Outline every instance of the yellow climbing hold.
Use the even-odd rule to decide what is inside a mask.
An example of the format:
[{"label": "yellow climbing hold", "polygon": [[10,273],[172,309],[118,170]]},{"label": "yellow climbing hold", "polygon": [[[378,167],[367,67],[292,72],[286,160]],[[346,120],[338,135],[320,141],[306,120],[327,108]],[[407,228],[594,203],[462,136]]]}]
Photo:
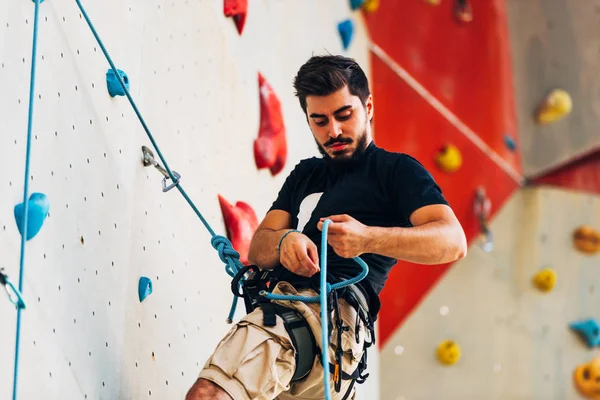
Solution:
[{"label": "yellow climbing hold", "polygon": [[547,292],[551,291],[554,287],[556,283],[557,277],[556,273],[553,269],[549,268],[544,268],[535,275],[533,279],[534,284],[537,288],[543,292]]},{"label": "yellow climbing hold", "polygon": [[441,0],[425,0],[428,4],[436,6],[440,4],[441,2]]},{"label": "yellow climbing hold", "polygon": [[379,7],[379,0],[365,0],[364,4],[363,5],[363,10],[368,13],[372,13],[376,11]]},{"label": "yellow climbing hold", "polygon": [[536,120],[538,124],[547,124],[555,122],[561,119],[570,113],[572,109],[572,100],[570,94],[566,91],[562,89],[554,89],[547,95],[539,106],[536,113]]},{"label": "yellow climbing hold", "polygon": [[455,172],[461,167],[462,163],[462,155],[459,149],[455,146],[451,144],[446,144],[436,155],[435,160],[440,169],[446,172],[451,173]]},{"label": "yellow climbing hold", "polygon": [[440,343],[437,349],[437,356],[439,360],[442,364],[449,365],[454,365],[460,360],[461,356],[461,351],[459,346],[454,341],[450,340],[445,340]]}]

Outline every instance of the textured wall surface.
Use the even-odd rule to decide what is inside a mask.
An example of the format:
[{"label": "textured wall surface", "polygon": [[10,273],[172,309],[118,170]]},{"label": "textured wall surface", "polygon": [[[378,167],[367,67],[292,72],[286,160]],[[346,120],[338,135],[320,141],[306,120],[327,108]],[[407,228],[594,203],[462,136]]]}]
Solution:
[{"label": "textured wall surface", "polygon": [[[496,247],[491,254],[472,245],[468,256],[453,267],[401,327],[387,342],[381,353],[381,364],[395,367],[382,369],[382,391],[384,398],[413,400],[444,399],[533,399],[537,400],[580,399],[572,382],[573,369],[599,355],[597,348],[591,349],[568,327],[570,323],[589,318],[600,319],[598,304],[600,300],[600,255],[585,255],[575,250],[571,237],[573,231],[582,224],[600,227],[600,197],[591,195],[548,188],[535,188],[516,193],[499,212],[491,226],[496,238]],[[444,366],[436,358],[437,345],[447,338],[454,341],[461,347],[462,357],[456,365]],[[543,293],[531,284],[534,275],[544,268],[553,268],[557,275],[556,285],[551,292]]]},{"label": "textured wall surface", "polygon": [[[40,6],[39,36],[29,191],[45,193],[50,201],[50,213],[40,233],[26,245],[24,290],[27,308],[22,314],[19,389],[19,399],[110,399],[183,398],[212,349],[229,328],[225,322],[231,302],[230,280],[210,241],[210,235],[176,190],[162,194],[160,172],[141,166],[141,146],[151,144],[125,97],[109,97],[104,78],[109,66],[74,1],[46,0]],[[232,20],[223,16],[223,0],[168,1],[108,0],[83,3],[117,67],[129,74],[131,93],[170,166],[183,176],[183,187],[218,234],[226,234],[217,197],[248,202],[262,219],[289,170],[302,158],[316,154],[315,145],[291,86],[296,71],[312,53],[344,53],[336,24],[347,18],[354,18],[356,32],[348,53],[370,71],[366,34],[358,13],[352,13],[346,1],[251,1],[244,33],[240,37]],[[30,1],[0,0],[0,266],[16,285],[19,277],[20,238],[13,215],[13,207],[22,201],[34,4]],[[283,172],[274,177],[266,170],[256,170],[252,148],[259,126],[258,72],[263,74],[281,100],[287,131],[288,161]],[[3,295],[0,299],[0,341],[4,344],[0,359],[0,399],[11,398],[16,312]],[[377,398],[377,354],[371,351],[372,379],[359,388],[366,398]],[[152,278],[154,291],[142,304],[136,297],[139,276]],[[236,320],[244,314],[240,304]]]},{"label": "textured wall surface", "polygon": [[[600,21],[600,0],[588,0],[576,2],[568,0],[507,0],[515,93],[520,140],[522,144],[522,162],[524,174],[528,176],[538,176],[600,148],[600,135],[598,129],[600,118],[600,104],[598,97],[600,82],[597,71],[600,65],[598,25]],[[535,124],[534,115],[537,106],[547,93],[556,88],[564,89],[571,94],[573,106],[572,114],[551,125],[540,126]]]}]

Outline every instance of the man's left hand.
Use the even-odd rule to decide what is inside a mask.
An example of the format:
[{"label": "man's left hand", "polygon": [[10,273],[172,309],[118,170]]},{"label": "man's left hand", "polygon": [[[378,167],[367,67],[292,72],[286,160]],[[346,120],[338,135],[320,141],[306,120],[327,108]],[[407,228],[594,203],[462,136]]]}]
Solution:
[{"label": "man's left hand", "polygon": [[368,238],[368,227],[350,216],[345,214],[330,216],[326,218],[321,218],[318,224],[318,229],[322,231],[324,221],[328,219],[332,221],[328,227],[328,243],[339,256],[345,258],[353,258],[359,256],[364,253],[367,246]]}]

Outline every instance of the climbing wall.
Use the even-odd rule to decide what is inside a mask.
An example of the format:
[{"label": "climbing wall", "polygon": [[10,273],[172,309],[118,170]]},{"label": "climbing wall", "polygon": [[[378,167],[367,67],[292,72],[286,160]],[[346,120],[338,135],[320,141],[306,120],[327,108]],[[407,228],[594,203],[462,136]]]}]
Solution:
[{"label": "climbing wall", "polygon": [[[491,202],[490,219],[522,181],[514,112],[512,81],[510,70],[509,47],[504,2],[500,0],[472,2],[474,19],[469,23],[459,22],[455,16],[452,1],[443,1],[436,6],[434,1],[415,0],[407,2],[381,2],[379,10],[366,16],[372,43],[373,92],[376,103],[374,138],[377,144],[391,151],[404,152],[416,157],[434,176],[463,226],[470,242],[477,238],[481,230],[473,206],[476,190],[482,186]],[[380,344],[384,344],[389,336],[404,320],[451,266],[447,265],[420,266],[400,261],[393,269],[382,293],[382,308],[380,320],[381,337]],[[442,169],[438,160],[445,147],[455,149],[445,158],[445,164],[456,167],[451,171]]]},{"label": "climbing wall", "polygon": [[[598,272],[600,253],[588,254],[577,251],[573,241],[573,232],[584,224],[600,230],[600,196],[540,186],[518,192],[502,207],[491,225],[495,238],[495,250],[490,254],[475,246],[471,247],[468,256],[453,267],[387,342],[381,356],[381,364],[395,367],[382,369],[382,391],[386,398],[413,400],[439,399],[581,399],[573,383],[573,372],[579,366],[600,355],[597,346],[591,348],[570,324],[591,319],[600,320],[600,276]],[[452,340],[461,352],[455,365],[444,365],[437,358],[437,347],[445,340]],[[555,286],[546,292],[539,289],[533,283],[535,275],[546,269],[552,270],[556,277]],[[449,347],[450,354],[457,349]]]},{"label": "climbing wall", "polygon": [[[576,3],[568,0],[534,1],[507,0],[507,9],[510,33],[512,61],[520,141],[522,145],[523,172],[530,177],[538,177],[577,158],[581,158],[600,148],[600,135],[597,128],[600,121],[600,103],[598,99],[600,84],[597,73],[600,60],[598,49],[598,24],[600,20],[600,1],[590,0]],[[557,88],[566,91],[570,98],[569,114],[550,124],[538,124],[535,117],[537,109],[547,95]]]},{"label": "climbing wall", "polygon": [[[225,322],[231,303],[230,278],[210,241],[211,235],[176,189],[163,193],[158,169],[143,166],[141,146],[148,146],[158,155],[126,97],[108,95],[106,75],[110,67],[75,1],[46,0],[40,5],[29,187],[29,193],[42,193],[51,205],[39,233],[25,246],[23,296],[27,308],[21,312],[18,388],[18,399],[110,399],[183,398],[212,350],[230,326]],[[83,1],[83,5],[115,64],[127,77],[130,93],[169,166],[182,177],[182,187],[217,234],[227,235],[218,196],[232,204],[244,200],[261,220],[288,173],[300,159],[318,154],[293,90],[291,82],[301,64],[313,54],[329,52],[353,56],[370,72],[365,30],[359,14],[351,10],[346,0],[250,2],[243,31],[223,10],[223,0],[185,1],[106,0],[101,2]],[[21,243],[12,209],[23,200],[25,160],[34,11],[34,2],[0,0],[0,165],[0,268],[18,286]],[[260,95],[269,91],[258,87],[260,73],[280,100],[288,154],[282,171],[273,176],[268,168],[257,170],[253,150],[260,123]],[[17,311],[5,297],[1,295],[0,399],[12,397]],[[377,398],[377,353],[370,353],[372,376],[359,390],[365,398]],[[354,35],[346,50],[336,27],[347,18],[354,22]],[[152,293],[140,303],[138,287],[141,276],[151,280]],[[234,320],[244,315],[241,304]]]}]

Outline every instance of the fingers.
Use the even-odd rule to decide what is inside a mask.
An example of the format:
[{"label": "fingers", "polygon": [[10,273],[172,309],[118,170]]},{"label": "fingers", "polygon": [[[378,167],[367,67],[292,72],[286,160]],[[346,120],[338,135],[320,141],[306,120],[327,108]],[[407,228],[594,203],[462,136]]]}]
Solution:
[{"label": "fingers", "polygon": [[308,255],[308,252],[304,253],[298,253],[298,261],[300,265],[296,273],[305,276],[310,277],[319,271],[318,265],[311,260]]},{"label": "fingers", "polygon": [[323,222],[327,219],[331,220],[333,222],[346,222],[352,220],[352,219],[353,218],[346,214],[343,214],[339,215],[334,215],[320,219],[321,222]]}]

